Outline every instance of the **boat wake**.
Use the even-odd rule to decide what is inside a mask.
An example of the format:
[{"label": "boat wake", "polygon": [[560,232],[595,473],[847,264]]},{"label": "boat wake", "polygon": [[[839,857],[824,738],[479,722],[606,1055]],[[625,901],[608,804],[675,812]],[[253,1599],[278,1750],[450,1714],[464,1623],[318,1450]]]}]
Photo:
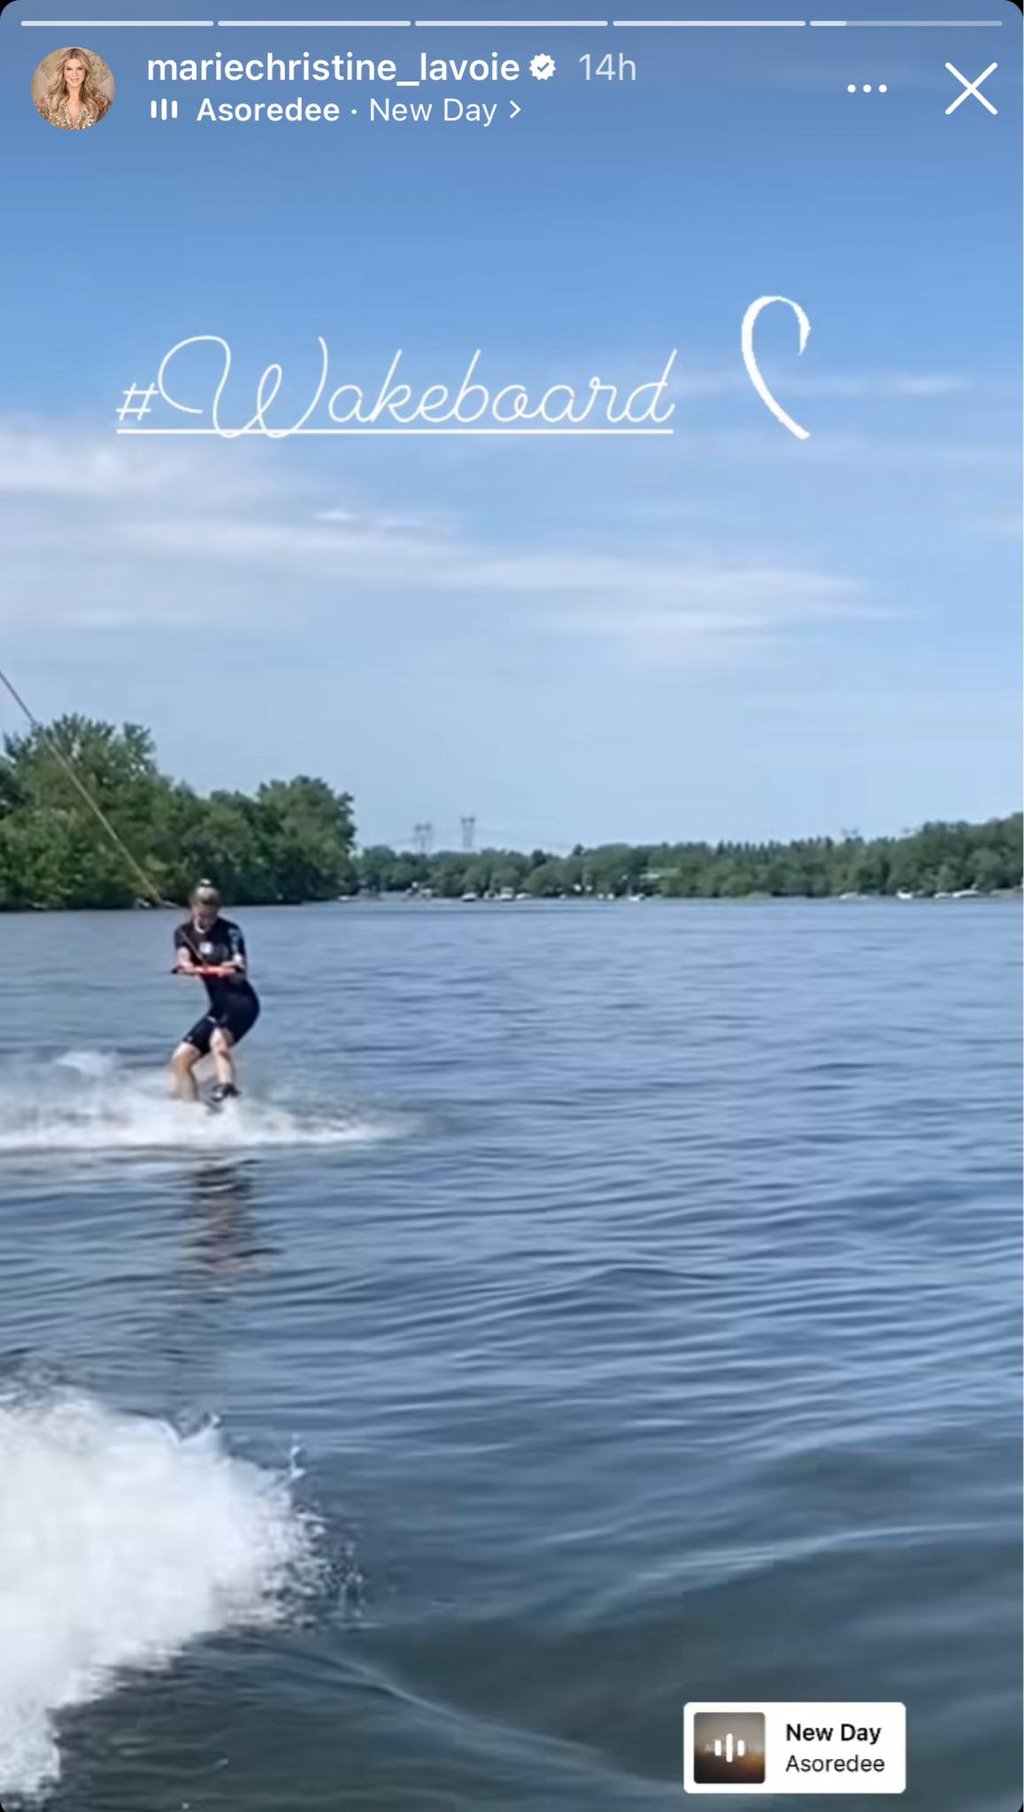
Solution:
[{"label": "boat wake", "polygon": [[67,1153],[226,1152],[265,1148],[350,1146],[401,1137],[411,1129],[402,1116],[295,1103],[247,1094],[215,1113],[170,1098],[164,1076],[126,1066],[107,1054],[70,1051],[52,1062],[0,1069],[0,1161],[6,1156]]},{"label": "boat wake", "polygon": [[56,1717],[114,1690],[127,1670],[159,1670],[195,1638],[228,1630],[264,1626],[280,1620],[297,1597],[316,1591],[320,1581],[319,1530],[293,1502],[294,1479],[231,1456],[215,1426],[186,1436],[159,1419],[116,1413],[91,1397],[0,1391],[0,1797],[37,1795],[51,1787],[61,1773]]}]

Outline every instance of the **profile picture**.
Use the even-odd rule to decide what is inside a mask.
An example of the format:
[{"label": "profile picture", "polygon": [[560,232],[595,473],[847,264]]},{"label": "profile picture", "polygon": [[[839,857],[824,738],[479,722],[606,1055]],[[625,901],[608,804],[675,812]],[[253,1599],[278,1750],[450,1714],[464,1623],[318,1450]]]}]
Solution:
[{"label": "profile picture", "polygon": [[61,130],[83,130],[93,126],[105,117],[113,103],[115,86],[111,70],[105,60],[94,52],[78,46],[64,46],[48,54],[37,66],[32,79],[32,95],[38,112],[47,123]]}]

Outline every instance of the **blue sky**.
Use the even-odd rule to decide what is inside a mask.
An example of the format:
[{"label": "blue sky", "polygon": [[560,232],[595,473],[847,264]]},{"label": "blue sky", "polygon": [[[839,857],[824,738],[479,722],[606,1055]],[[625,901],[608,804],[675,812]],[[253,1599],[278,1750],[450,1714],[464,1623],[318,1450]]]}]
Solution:
[{"label": "blue sky", "polygon": [[[0,457],[3,657],[42,716],[74,709],[151,725],[165,766],[203,788],[307,770],[353,790],[363,839],[406,839],[418,820],[456,842],[459,814],[475,812],[483,837],[519,844],[897,830],[931,816],[986,816],[1018,805],[1020,16],[1003,0],[898,8],[898,17],[1003,18],[1001,29],[775,30],[35,30],[18,24],[47,10],[21,2],[3,11],[0,149],[20,170],[7,192]],[[456,381],[476,346],[497,381],[653,377],[679,348],[671,440],[148,440],[117,439],[113,415],[127,383],[146,383],[169,346],[195,332],[229,338],[243,375],[278,360],[301,396],[325,336],[340,376],[377,381],[398,346],[422,382]],[[333,128],[152,123],[145,57],[208,55],[225,54],[504,55],[554,54],[556,78],[511,89],[524,111],[491,127],[369,125],[364,116]],[[119,85],[110,118],[81,136],[50,131],[26,99],[35,62],[75,36],[110,61]],[[749,301],[778,292],[803,304],[814,330],[798,365],[791,322],[766,323],[761,344],[781,400],[812,432],[798,443],[758,403],[739,362],[739,322]],[[613,50],[637,61],[636,85],[585,84],[577,57]],[[946,59],[973,78],[993,59],[995,117],[959,93]],[[235,84],[178,88],[186,116],[201,100],[254,98]],[[693,17],[791,16],[742,2]],[[847,19],[887,14],[868,0],[830,10]],[[105,2],[102,19],[146,16]],[[849,81],[889,90],[849,96]],[[645,4],[638,16],[686,16]]]}]

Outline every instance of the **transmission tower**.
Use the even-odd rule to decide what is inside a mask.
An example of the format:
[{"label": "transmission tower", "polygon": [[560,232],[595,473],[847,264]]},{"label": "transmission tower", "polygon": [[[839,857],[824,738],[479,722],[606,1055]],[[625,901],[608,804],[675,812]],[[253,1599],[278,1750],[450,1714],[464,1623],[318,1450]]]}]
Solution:
[{"label": "transmission tower", "polygon": [[471,853],[475,850],[476,820],[475,815],[461,816],[461,839],[463,852]]},{"label": "transmission tower", "polygon": [[414,825],[414,840],[417,853],[421,855],[429,855],[432,849],[433,839],[433,825],[429,822],[422,822]]}]

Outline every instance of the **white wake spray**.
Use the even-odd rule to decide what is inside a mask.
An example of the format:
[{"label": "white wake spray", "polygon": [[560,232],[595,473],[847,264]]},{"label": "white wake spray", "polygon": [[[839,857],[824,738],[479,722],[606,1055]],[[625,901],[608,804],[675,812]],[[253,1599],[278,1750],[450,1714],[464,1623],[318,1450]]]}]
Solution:
[{"label": "white wake spray", "polygon": [[265,1625],[280,1618],[291,1593],[315,1589],[319,1573],[314,1525],[294,1506],[289,1478],[230,1456],[215,1428],[185,1436],[163,1421],[115,1413],[91,1398],[65,1395],[37,1403],[0,1395],[0,1795],[38,1795],[60,1776],[56,1715],[113,1690],[127,1670],[162,1668],[191,1640],[214,1632]]},{"label": "white wake spray", "polygon": [[302,1107],[246,1095],[214,1114],[170,1098],[163,1074],[121,1067],[115,1058],[94,1051],[70,1052],[52,1062],[4,1067],[0,1074],[0,1163],[5,1155],[89,1152],[109,1154],[120,1152],[231,1151],[279,1147],[359,1145],[400,1136],[409,1129],[400,1117]]}]

